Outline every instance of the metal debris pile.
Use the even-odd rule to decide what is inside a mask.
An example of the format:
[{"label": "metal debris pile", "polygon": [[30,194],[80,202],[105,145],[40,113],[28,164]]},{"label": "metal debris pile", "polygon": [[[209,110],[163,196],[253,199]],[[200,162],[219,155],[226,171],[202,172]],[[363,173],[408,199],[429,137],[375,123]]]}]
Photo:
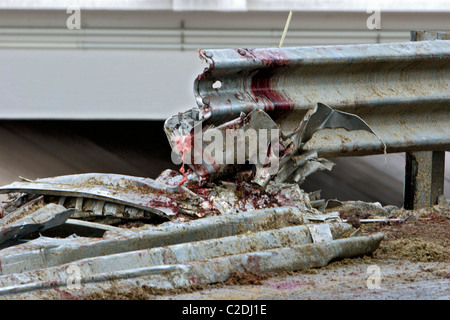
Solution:
[{"label": "metal debris pile", "polygon": [[[0,298],[81,298],[91,293],[107,289],[128,290],[141,283],[157,288],[174,288],[225,281],[232,272],[264,273],[324,266],[334,259],[356,256],[375,251],[384,235],[361,236],[349,223],[344,223],[337,212],[325,213],[324,210],[331,202],[320,199],[320,192],[306,193],[299,186],[310,173],[325,169],[331,170],[332,164],[327,160],[318,158],[316,153],[302,150],[302,146],[315,131],[325,127],[369,130],[359,118],[320,105],[307,115],[296,131],[288,136],[281,135],[279,142],[282,147],[278,172],[268,174],[264,166],[222,166],[213,172],[208,172],[208,167],[194,166],[187,170],[166,170],[155,179],[112,174],[79,174],[32,180],[24,179],[0,188],[0,193],[9,193],[9,200],[3,204],[0,224]],[[240,124],[270,123],[270,117],[260,109],[240,116],[235,121]],[[73,277],[67,273],[77,269],[79,282],[72,286]],[[139,227],[130,228],[125,225],[140,221]],[[168,136],[176,140],[176,130],[172,130]]]},{"label": "metal debris pile", "polygon": [[[209,182],[201,186],[196,182],[187,182],[180,185],[183,175],[173,170],[166,170],[156,180],[122,175],[102,174],[82,174],[39,179],[32,181],[19,181],[0,188],[0,192],[10,192],[10,199],[3,207],[4,212],[3,225],[16,224],[23,220],[22,216],[37,215],[50,205],[72,210],[71,218],[114,225],[131,221],[144,221],[150,224],[156,224],[172,220],[186,221],[202,217],[234,213],[259,209],[287,206],[293,206],[308,212],[315,212],[309,202],[308,194],[301,190],[297,184],[279,184],[273,183],[264,188],[255,185],[244,180]],[[31,213],[36,207],[41,207],[37,212]]]},{"label": "metal debris pile", "polygon": [[[276,172],[270,172],[266,165],[243,166],[227,165],[189,164],[192,170],[166,170],[155,179],[113,174],[79,174],[32,180],[24,179],[0,188],[0,192],[9,194],[10,199],[3,205],[2,212],[4,217],[0,220],[3,238],[0,238],[0,244],[37,231],[44,231],[57,223],[62,224],[68,217],[111,225],[120,225],[128,222],[139,221],[155,225],[172,220],[183,221],[210,216],[230,214],[261,209],[283,207],[294,207],[308,214],[316,214],[320,212],[313,205],[319,201],[322,212],[325,207],[317,193],[307,194],[299,187],[307,176],[321,170],[331,170],[333,163],[326,159],[318,158],[316,152],[301,149],[315,132],[324,128],[344,128],[348,130],[364,130],[372,132],[362,119],[354,115],[334,110],[320,102],[315,109],[310,110],[296,129],[288,135],[281,134],[278,141],[271,140],[265,141],[268,148],[280,148],[279,165]],[[276,128],[277,124],[263,110],[255,109],[247,115],[243,114],[222,126],[217,126],[222,130],[226,128]],[[175,152],[179,151],[174,141],[187,140],[192,130],[188,130],[189,119],[177,117],[178,121],[175,125],[172,118],[167,121],[165,128]],[[181,157],[195,157],[194,152],[189,152],[189,148],[182,151]],[[26,228],[15,231],[19,226],[36,224],[34,228]],[[211,130],[213,126],[207,125],[205,131]],[[252,155],[246,152],[247,160]],[[194,113],[190,110],[184,115]]]},{"label": "metal debris pile", "polygon": [[[269,133],[261,140],[260,136],[257,142],[264,144],[263,150],[267,150],[266,158],[261,161],[254,161],[252,182],[263,187],[271,182],[280,183],[288,182],[301,184],[309,174],[323,170],[331,170],[334,164],[327,159],[319,158],[316,151],[304,149],[305,144],[311,139],[314,133],[320,130],[341,128],[351,131],[363,130],[375,135],[379,139],[378,135],[357,115],[335,110],[324,104],[318,103],[316,107],[309,110],[294,130],[287,132],[275,131],[279,134],[271,137]],[[251,130],[259,135],[260,130],[270,131],[279,129],[282,125],[274,121],[264,110],[255,109],[246,114],[242,112],[239,116],[233,119],[227,118],[225,122],[218,125],[201,110],[195,108],[166,120],[164,127],[173,151],[183,160],[183,166],[188,157],[190,167],[195,175],[201,179],[214,178],[229,174],[230,172],[242,170],[243,166],[228,164],[225,158],[215,159],[206,162],[209,156],[205,151],[209,148],[205,136],[209,136],[210,132],[214,130],[224,137],[229,130],[245,133]],[[249,146],[244,149],[244,160],[248,162],[253,159],[257,159],[256,153],[260,149]],[[222,155],[226,155],[228,139],[223,145]],[[196,139],[200,142],[198,147],[194,146]],[[274,162],[278,165],[275,169],[271,166]],[[275,161],[271,161],[271,157],[276,157]],[[180,146],[180,141],[187,142]],[[200,163],[196,162],[195,159],[201,159]],[[239,137],[242,141],[246,137]]]},{"label": "metal debris pile", "polygon": [[[350,224],[344,223],[337,212],[323,212],[330,202],[320,198],[320,192],[306,193],[299,187],[309,175],[320,170],[331,170],[334,165],[330,161],[319,157],[316,151],[303,148],[316,132],[325,129],[363,130],[378,137],[364,121],[356,115],[333,109],[319,102],[314,108],[310,109],[294,129],[258,140],[268,151],[264,155],[277,161],[276,170],[266,165],[272,161],[248,163],[255,156],[249,147],[244,152],[245,163],[239,165],[203,161],[208,145],[203,138],[214,129],[224,133],[229,129],[281,129],[278,119],[258,107],[233,117],[233,112],[218,118],[211,117],[206,108],[196,108],[170,118],[166,122],[164,128],[175,155],[182,159],[183,165],[181,171],[166,170],[155,179],[113,174],[79,174],[33,180],[23,179],[0,188],[0,193],[9,193],[9,199],[2,204],[0,227],[0,297],[81,297],[89,293],[114,286],[127,290],[142,282],[157,288],[170,288],[225,281],[231,272],[269,272],[325,266],[330,260],[366,254],[377,248],[384,235],[360,236]],[[82,286],[76,286],[75,291],[68,287],[68,270],[75,266],[80,273]],[[200,163],[190,162],[198,155],[203,156]],[[203,142],[196,148],[194,142],[198,137]],[[138,227],[126,227],[134,223],[139,223]]]}]

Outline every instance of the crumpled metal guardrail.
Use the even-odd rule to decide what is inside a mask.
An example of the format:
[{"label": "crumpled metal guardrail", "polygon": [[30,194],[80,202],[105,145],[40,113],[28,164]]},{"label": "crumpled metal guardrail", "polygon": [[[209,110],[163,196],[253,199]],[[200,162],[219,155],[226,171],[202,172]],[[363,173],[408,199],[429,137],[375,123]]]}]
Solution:
[{"label": "crumpled metal guardrail", "polygon": [[[6,215],[0,222],[4,248],[0,250],[0,298],[21,298],[84,297],[90,293],[112,288],[125,290],[142,283],[155,288],[173,288],[224,281],[234,272],[266,273],[324,266],[334,259],[367,254],[377,249],[384,234],[361,236],[354,233],[351,226],[341,221],[338,214],[322,214],[311,205],[319,196],[307,195],[298,186],[310,173],[333,167],[331,162],[318,157],[371,154],[389,152],[448,149],[450,145],[449,111],[450,93],[449,87],[450,41],[437,40],[406,43],[291,48],[203,50],[199,54],[210,64],[196,80],[194,87],[198,107],[168,119],[164,128],[172,145],[181,136],[190,148],[192,131],[199,123],[207,128],[280,128],[282,133],[275,145],[281,150],[279,171],[269,174],[256,164],[256,170],[227,171],[227,165],[179,173],[167,169],[156,179],[100,174],[75,175],[16,182],[0,188],[0,192],[13,194],[4,208]],[[119,219],[145,219],[158,225],[131,230],[87,221],[69,219],[115,218]],[[70,270],[78,270],[80,289],[69,289]],[[234,182],[223,181],[212,174],[224,170]],[[62,238],[37,235],[41,231],[54,232]]]},{"label": "crumpled metal guardrail", "polygon": [[[356,119],[351,126],[345,126],[342,122],[325,126],[313,126],[314,130],[300,138],[304,145],[296,144],[297,150],[282,159],[277,178],[258,171],[253,181],[263,186],[270,180],[283,181],[291,175],[295,175],[294,182],[300,182],[315,169],[331,168],[320,164],[320,157],[360,156],[390,152],[407,152],[406,162],[404,206],[409,209],[426,207],[435,204],[439,195],[443,193],[444,150],[450,150],[450,49],[449,32],[411,31],[411,42],[378,44],[276,48],[199,50],[200,55],[209,65],[195,81],[194,90],[198,107],[168,119],[165,124],[165,130],[174,151],[179,153],[176,139],[193,133],[200,122],[202,127],[215,127],[225,131],[226,126],[239,124],[236,118],[241,117],[241,122],[251,122],[256,109],[274,121],[259,120],[254,127],[281,128],[283,138],[298,135],[299,126],[308,125],[308,118],[321,114],[320,121],[326,123],[328,119],[324,111],[327,107],[335,114],[342,112]],[[204,176],[223,171],[222,167],[205,164],[189,165],[198,175]],[[297,166],[297,162],[306,160],[304,168]]]},{"label": "crumpled metal guardrail", "polygon": [[[386,145],[388,152],[396,152],[428,150],[448,150],[450,146],[450,109],[450,41],[434,40],[417,42],[352,45],[279,48],[201,50],[200,55],[209,65],[195,81],[194,88],[198,108],[190,111],[194,119],[201,120],[215,124],[231,120],[243,112],[247,113],[256,108],[264,110],[278,123],[285,134],[292,132],[309,109],[314,108],[319,101],[335,109],[358,115],[379,135]],[[366,132],[348,132],[343,130],[317,132],[304,148],[317,151],[319,157],[350,156],[383,153],[384,147],[380,140]]]}]

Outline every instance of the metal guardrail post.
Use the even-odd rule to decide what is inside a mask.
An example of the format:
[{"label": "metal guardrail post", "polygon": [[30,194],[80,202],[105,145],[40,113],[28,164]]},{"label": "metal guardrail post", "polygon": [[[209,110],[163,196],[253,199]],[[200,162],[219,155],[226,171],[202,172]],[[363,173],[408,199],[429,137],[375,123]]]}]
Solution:
[{"label": "metal guardrail post", "polygon": [[[404,209],[416,209],[430,207],[437,203],[438,196],[444,193],[445,155],[445,151],[419,151],[417,152],[406,152],[405,159],[406,163],[405,168],[404,201]],[[450,40],[450,32],[420,31],[411,31],[411,41],[440,40]]]}]

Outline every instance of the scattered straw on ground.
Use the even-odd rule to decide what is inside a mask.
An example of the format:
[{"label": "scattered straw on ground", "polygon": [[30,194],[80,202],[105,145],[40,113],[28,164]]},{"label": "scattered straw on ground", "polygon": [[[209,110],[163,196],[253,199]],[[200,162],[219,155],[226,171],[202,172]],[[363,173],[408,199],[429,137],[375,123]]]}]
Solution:
[{"label": "scattered straw on ground", "polygon": [[397,222],[386,224],[382,223],[374,225],[368,225],[363,227],[365,233],[369,233],[381,231],[386,235],[386,238],[381,244],[379,249],[374,253],[374,257],[382,259],[404,259],[416,262],[450,262],[450,217],[430,211],[428,216],[423,214],[422,217],[430,220],[424,220],[406,221],[401,223]]}]

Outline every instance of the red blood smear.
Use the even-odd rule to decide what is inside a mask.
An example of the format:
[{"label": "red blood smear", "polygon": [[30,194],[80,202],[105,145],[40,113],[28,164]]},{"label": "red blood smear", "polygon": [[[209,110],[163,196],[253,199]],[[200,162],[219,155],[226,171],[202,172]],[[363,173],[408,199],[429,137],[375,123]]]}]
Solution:
[{"label": "red blood smear", "polygon": [[271,88],[270,81],[273,76],[284,67],[289,66],[289,61],[280,50],[248,50],[249,54],[261,61],[264,67],[258,70],[253,76],[251,80],[251,90],[258,103],[261,101],[264,105],[264,110],[273,116],[277,116],[290,111],[294,108],[294,104],[291,99],[275,89]]},{"label": "red blood smear", "polygon": [[190,136],[184,136],[176,137],[174,141],[177,151],[181,154],[182,162],[182,166],[179,171],[184,175],[185,171],[184,167],[185,165],[185,155],[186,153],[190,153],[193,148],[193,139],[192,135],[188,135]]},{"label": "red blood smear", "polygon": [[[189,181],[187,177],[183,176],[183,177],[179,183],[179,185],[181,185],[186,182]],[[184,172],[184,168],[182,168],[183,170]],[[180,170],[181,172],[181,169]]]},{"label": "red blood smear", "polygon": [[271,88],[270,80],[277,70],[271,68],[267,69],[262,69],[258,70],[256,74],[252,77],[251,84],[251,89],[254,96],[258,102],[264,102],[264,110],[272,115],[280,115],[289,111],[293,110],[294,105],[293,101],[278,91]]}]

